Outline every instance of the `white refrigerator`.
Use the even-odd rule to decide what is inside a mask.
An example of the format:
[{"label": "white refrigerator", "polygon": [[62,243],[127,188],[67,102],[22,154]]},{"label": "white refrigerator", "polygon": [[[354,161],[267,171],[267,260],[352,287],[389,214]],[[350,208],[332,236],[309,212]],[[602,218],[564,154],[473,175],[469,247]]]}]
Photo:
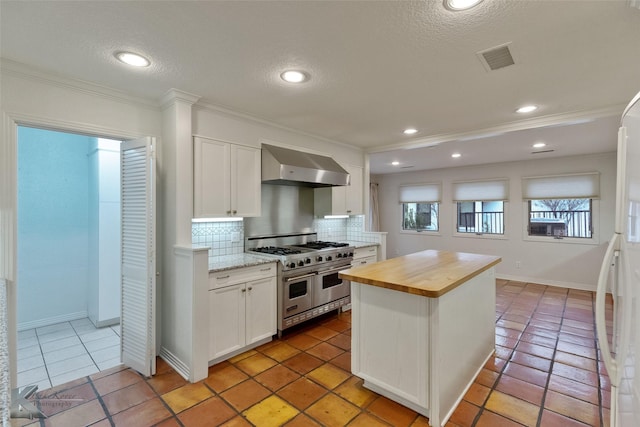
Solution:
[{"label": "white refrigerator", "polygon": [[[596,298],[596,323],[598,339],[603,359],[611,380],[611,427],[640,427],[640,233],[640,93],[638,93],[624,111],[618,136],[615,228],[604,258],[599,277]],[[614,306],[613,339],[611,345],[607,337],[605,318],[605,295],[612,265],[614,269],[612,291],[614,298]]]}]

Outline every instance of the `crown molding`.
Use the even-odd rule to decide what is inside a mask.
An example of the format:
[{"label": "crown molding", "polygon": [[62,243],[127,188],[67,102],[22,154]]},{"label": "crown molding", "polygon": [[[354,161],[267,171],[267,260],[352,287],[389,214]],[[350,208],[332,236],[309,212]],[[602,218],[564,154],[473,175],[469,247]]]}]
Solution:
[{"label": "crown molding", "polygon": [[27,80],[35,81],[99,97],[110,100],[129,104],[148,109],[157,112],[161,110],[157,100],[150,100],[131,96],[124,92],[94,83],[68,77],[53,73],[49,71],[33,67],[19,62],[4,58],[0,58],[0,73]]},{"label": "crown molding", "polygon": [[186,103],[190,105],[194,105],[200,98],[200,96],[183,91],[178,89],[172,88],[168,90],[161,100],[161,104],[163,109],[173,104],[178,101]]},{"label": "crown molding", "polygon": [[331,139],[297,129],[289,127],[255,116],[245,113],[240,112],[224,107],[205,101],[200,101],[193,107],[200,109],[228,115],[275,128],[328,143],[333,144],[364,153],[364,148]]},{"label": "crown molding", "polygon": [[366,150],[367,153],[376,153],[401,149],[409,149],[422,148],[439,145],[439,144],[452,141],[465,141],[490,137],[517,131],[556,126],[564,126],[582,123],[600,118],[621,115],[626,104],[618,104],[594,109],[577,111],[545,116],[511,122],[495,126],[460,132],[454,133],[446,133],[440,134],[405,142],[373,147]]}]

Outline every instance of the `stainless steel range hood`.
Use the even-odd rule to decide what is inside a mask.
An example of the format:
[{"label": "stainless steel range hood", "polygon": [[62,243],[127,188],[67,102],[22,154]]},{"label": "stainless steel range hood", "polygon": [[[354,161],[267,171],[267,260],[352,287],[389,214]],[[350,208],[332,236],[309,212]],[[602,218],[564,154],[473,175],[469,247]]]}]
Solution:
[{"label": "stainless steel range hood", "polygon": [[262,183],[311,187],[345,186],[350,184],[350,175],[336,161],[329,157],[289,149],[270,145],[262,144]]}]

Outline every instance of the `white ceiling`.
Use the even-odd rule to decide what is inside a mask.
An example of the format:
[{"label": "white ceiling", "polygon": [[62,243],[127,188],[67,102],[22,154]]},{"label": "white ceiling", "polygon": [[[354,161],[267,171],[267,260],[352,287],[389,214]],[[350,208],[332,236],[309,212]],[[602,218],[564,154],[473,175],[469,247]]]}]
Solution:
[{"label": "white ceiling", "polygon": [[[372,174],[399,171],[611,151],[615,150],[617,122],[625,104],[640,90],[640,12],[625,0],[588,1],[486,0],[470,11],[452,12],[444,9],[441,1],[163,1],[0,1],[0,55],[4,58],[51,72],[117,89],[138,97],[159,100],[171,87],[198,95],[205,102],[320,137],[370,150]],[[488,73],[475,53],[509,42],[516,65]],[[151,67],[131,70],[114,60],[114,51],[132,50],[151,58]],[[287,68],[301,68],[312,76],[305,85],[294,86],[279,79],[279,74]],[[531,155],[531,144],[541,139],[548,143],[553,153]],[[515,114],[513,110],[529,102],[541,107],[526,118]],[[403,136],[402,130],[410,126],[420,129],[417,135]],[[459,160],[449,157],[454,150],[463,153]],[[392,159],[402,162],[399,167],[390,167]]]}]

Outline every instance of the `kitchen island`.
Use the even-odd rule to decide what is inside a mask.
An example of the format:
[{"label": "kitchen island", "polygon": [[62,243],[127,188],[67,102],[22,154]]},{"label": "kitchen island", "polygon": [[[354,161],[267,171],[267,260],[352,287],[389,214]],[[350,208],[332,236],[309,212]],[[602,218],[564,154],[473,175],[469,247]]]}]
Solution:
[{"label": "kitchen island", "polygon": [[444,425],[464,394],[495,349],[495,279],[494,266],[502,260],[494,256],[431,250],[424,251],[342,271],[340,277],[351,281],[352,319],[352,373],[364,380],[364,386],[428,417],[432,426]]}]

